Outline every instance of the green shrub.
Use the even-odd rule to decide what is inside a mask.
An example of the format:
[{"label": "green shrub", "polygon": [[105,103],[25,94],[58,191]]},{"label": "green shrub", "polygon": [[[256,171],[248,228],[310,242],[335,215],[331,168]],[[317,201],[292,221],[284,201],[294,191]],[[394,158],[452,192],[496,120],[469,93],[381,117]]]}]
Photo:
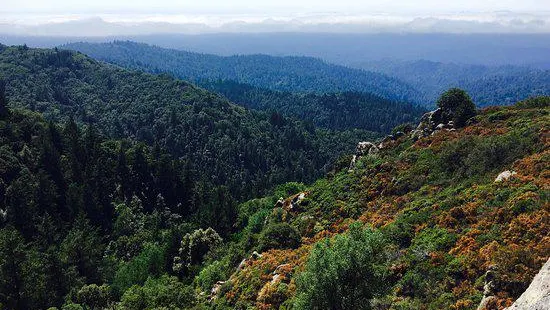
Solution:
[{"label": "green shrub", "polygon": [[253,214],[248,220],[247,227],[246,225],[245,230],[249,231],[249,232],[254,234],[259,233],[262,229],[264,225],[264,223],[267,217],[271,214],[272,210],[270,209],[263,209]]},{"label": "green shrub", "polygon": [[286,223],[270,224],[261,234],[259,240],[259,251],[265,251],[271,249],[292,248],[296,248],[300,244],[301,238],[298,232],[293,227]]},{"label": "green shrub", "polygon": [[456,127],[463,127],[466,123],[466,121],[475,116],[476,112],[475,105],[468,94],[463,90],[456,88],[452,88],[445,92],[441,95],[437,102],[438,107],[442,110],[443,115],[446,120],[452,120]]},{"label": "green shrub", "polygon": [[438,227],[431,228],[427,228],[421,231],[414,239],[412,243],[413,247],[421,247],[429,251],[445,251],[449,249],[453,246],[457,239],[455,234],[450,233],[445,229]]},{"label": "green shrub", "polygon": [[195,279],[196,284],[203,290],[201,291],[209,292],[210,290],[217,281],[223,280],[227,278],[226,271],[226,267],[224,263],[219,261],[214,261],[203,268]]},{"label": "green shrub", "polygon": [[111,299],[111,292],[109,286],[105,284],[99,286],[95,284],[91,284],[82,287],[77,293],[76,297],[79,304],[85,305],[91,309],[103,309],[107,307]]},{"label": "green shrub", "polygon": [[146,244],[144,248],[140,254],[128,262],[123,262],[117,271],[114,280],[113,286],[116,291],[120,293],[124,292],[126,289],[135,284],[143,284],[149,276],[157,276],[161,274],[164,269],[165,263],[163,250],[156,245],[150,244]]},{"label": "green shrub", "polygon": [[70,303],[63,305],[62,310],[84,310],[86,309],[82,306],[78,304]]},{"label": "green shrub", "polygon": [[196,303],[195,296],[192,287],[186,285],[178,281],[176,277],[172,277],[165,275],[157,279],[148,279],[143,286],[135,285],[128,289],[121,298],[120,305],[122,309],[157,309],[161,308],[168,309],[186,309],[191,307]]},{"label": "green shrub", "polygon": [[424,276],[414,270],[410,271],[407,271],[404,275],[399,281],[398,285],[400,286],[401,295],[411,297],[420,297],[424,296],[425,286],[426,285],[425,280],[426,280]]},{"label": "green shrub", "polygon": [[298,193],[303,191],[307,188],[306,187],[303,183],[295,182],[288,182],[277,186],[274,192],[274,197],[278,198],[283,197],[281,198],[286,198],[290,196]]},{"label": "green shrub", "polygon": [[432,163],[441,169],[448,175],[453,175],[458,178],[478,177],[497,169],[503,169],[515,160],[524,156],[533,151],[537,144],[538,139],[534,130],[511,132],[505,135],[494,136],[481,138],[472,136],[467,136],[457,141],[448,142],[444,144],[440,153],[439,164]]},{"label": "green shrub", "polygon": [[295,299],[295,309],[369,309],[371,299],[386,292],[390,285],[387,281],[387,269],[384,264],[386,260],[385,249],[386,244],[381,233],[370,229],[363,229],[358,225],[352,225],[347,234],[337,236],[332,240],[327,240],[317,243],[310,255],[304,272],[297,277],[297,295]]},{"label": "green shrub", "polygon": [[189,233],[184,236],[181,242],[181,246],[178,251],[179,255],[174,258],[173,270],[177,272],[182,272],[189,268],[195,264],[200,264],[207,253],[218,246],[222,243],[222,239],[214,229],[210,228],[205,230],[199,229],[194,231],[193,233]]}]

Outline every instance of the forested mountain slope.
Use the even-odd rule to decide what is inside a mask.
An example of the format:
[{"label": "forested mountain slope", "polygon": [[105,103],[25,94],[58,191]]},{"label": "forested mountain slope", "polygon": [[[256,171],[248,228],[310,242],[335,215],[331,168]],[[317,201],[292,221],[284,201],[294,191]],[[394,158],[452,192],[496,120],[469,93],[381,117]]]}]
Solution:
[{"label": "forested mountain slope", "polygon": [[317,126],[331,129],[342,130],[358,128],[376,132],[387,133],[400,124],[416,121],[425,110],[412,104],[391,101],[372,94],[353,92],[335,93],[318,95],[313,93],[305,94],[300,94],[270,90],[230,81],[216,80],[218,81],[198,81],[200,86],[224,96],[231,101],[252,109],[268,111],[276,111],[284,115],[295,117],[313,122]]},{"label": "forested mountain slope", "polygon": [[166,72],[187,80],[231,80],[269,89],[296,92],[317,92],[321,93],[349,91],[368,92],[393,100],[422,102],[419,93],[408,85],[396,79],[380,74],[326,63],[318,59],[307,57],[278,57],[263,55],[242,55],[226,57],[175,50],[126,41],[117,41],[110,43],[74,43],[62,46],[62,48],[76,50],[95,58],[120,65],[129,68],[140,69],[151,72]]},{"label": "forested mountain slope", "polygon": [[468,91],[474,100],[479,106],[502,105],[508,105],[532,96],[543,95],[550,95],[550,71],[518,66],[489,66],[434,62],[425,60],[413,61],[382,60],[356,64],[353,66],[378,72],[400,79],[408,83],[424,94],[428,101],[434,103],[441,92],[451,87],[459,87]]},{"label": "forested mountain slope", "polygon": [[[11,62],[1,61],[1,68],[16,77],[8,82],[8,108],[0,86],[0,258],[0,307],[10,309],[144,309],[365,309],[374,308],[407,309],[475,309],[482,300],[486,309],[502,309],[520,295],[549,256],[549,150],[550,98],[533,99],[510,107],[484,109],[463,128],[440,129],[415,140],[404,126],[405,133],[384,140],[374,151],[359,149],[354,164],[350,166],[351,156],[338,162],[330,173],[313,184],[289,183],[277,187],[270,196],[234,205],[228,189],[220,186],[209,192],[208,185],[192,179],[189,166],[194,157],[177,158],[164,151],[158,144],[151,147],[134,140],[112,140],[96,130],[100,122],[80,127],[70,119],[61,125],[45,121],[38,113],[15,109],[29,93],[17,97],[17,74],[41,73],[42,81],[49,80],[45,69],[30,62]],[[106,67],[75,53],[9,48],[2,51],[3,57],[52,57],[70,64],[51,71],[72,75],[71,85],[86,66],[107,71],[115,78],[121,73],[140,76],[142,89],[149,79],[166,79],[193,92],[200,91],[182,82]],[[245,111],[214,96],[212,101],[228,105],[224,112],[237,114]],[[53,106],[67,109],[53,99]],[[276,117],[270,122],[276,124],[282,119]]]},{"label": "forested mountain slope", "polygon": [[[173,157],[156,147],[152,147],[130,140],[111,140],[101,135],[91,126],[80,128],[72,120],[63,125],[47,122],[37,113],[24,110],[5,110],[2,95],[0,98],[0,309],[46,309],[76,302],[87,304],[86,308],[102,309],[135,284],[143,284],[149,277],[154,278],[172,271],[172,262],[184,235],[200,227],[215,227],[222,236],[231,230],[235,212],[233,203],[223,188],[216,189],[208,205],[203,201],[210,189],[197,187],[191,178],[187,162]],[[164,276],[162,281],[176,285],[162,301],[171,306],[192,305],[195,299],[193,292],[176,278]],[[135,305],[119,309],[141,309]],[[67,306],[62,309],[84,309]]]},{"label": "forested mountain slope", "polygon": [[197,172],[195,176],[210,184],[227,186],[232,198],[251,197],[275,185],[288,180],[310,181],[322,174],[343,151],[349,151],[361,136],[373,136],[369,132],[354,131],[340,133],[317,129],[311,125],[273,113],[266,113],[251,111],[230,103],[221,97],[182,81],[166,76],[159,76],[126,70],[94,60],[76,52],[34,49],[22,47],[0,47],[0,75],[7,80],[6,92],[11,107],[22,107],[41,112],[49,119],[56,121],[65,121],[72,117],[78,122],[91,124],[108,137],[115,138],[129,138],[157,145],[171,154],[188,162],[191,170]]}]

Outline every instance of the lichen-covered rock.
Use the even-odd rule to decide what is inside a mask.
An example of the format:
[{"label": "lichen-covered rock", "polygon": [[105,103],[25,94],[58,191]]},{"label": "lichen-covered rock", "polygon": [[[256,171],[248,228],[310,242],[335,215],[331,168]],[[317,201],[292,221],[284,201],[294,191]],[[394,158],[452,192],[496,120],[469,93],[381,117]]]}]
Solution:
[{"label": "lichen-covered rock", "polygon": [[350,165],[349,170],[353,170],[354,169],[357,162],[361,157],[366,156],[377,156],[380,150],[378,146],[371,142],[359,142],[356,148],[356,151],[352,158]]},{"label": "lichen-covered rock", "polygon": [[495,283],[495,271],[496,267],[491,265],[485,274],[485,280],[483,296],[482,300],[479,305],[477,309],[478,310],[483,310],[487,309],[488,305],[492,303],[495,299],[495,294],[497,290]]},{"label": "lichen-covered rock", "polygon": [[509,310],[550,310],[550,258],[541,269],[525,292],[515,301],[511,307],[507,308]]},{"label": "lichen-covered rock", "polygon": [[455,130],[454,122],[448,119],[440,108],[435,110],[430,112],[425,113],[422,117],[416,129],[411,131],[411,139],[415,140],[432,135],[437,132],[443,130],[451,131]]},{"label": "lichen-covered rock", "polygon": [[214,285],[211,290],[211,295],[210,293],[209,300],[211,301],[216,300],[220,292],[222,287],[226,282],[227,281],[217,281]]},{"label": "lichen-covered rock", "polygon": [[517,175],[517,172],[515,171],[511,171],[507,170],[502,172],[495,178],[494,182],[501,182],[509,180],[509,179],[515,175]]},{"label": "lichen-covered rock", "polygon": [[307,200],[305,200],[308,194],[307,192],[302,192],[288,198],[284,200],[282,208],[286,211],[289,212],[293,212],[300,211],[302,206],[308,205],[307,204]]}]

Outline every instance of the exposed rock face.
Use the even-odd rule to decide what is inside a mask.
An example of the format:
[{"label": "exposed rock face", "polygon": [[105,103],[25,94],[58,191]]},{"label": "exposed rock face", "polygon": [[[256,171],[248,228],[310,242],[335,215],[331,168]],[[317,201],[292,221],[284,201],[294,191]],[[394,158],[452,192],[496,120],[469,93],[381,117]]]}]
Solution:
[{"label": "exposed rock face", "polygon": [[356,149],[356,155],[358,156],[371,155],[377,155],[379,151],[378,147],[373,143],[371,142],[359,142]]},{"label": "exposed rock face", "polygon": [[525,292],[516,300],[512,306],[506,309],[513,310],[550,310],[550,258],[541,269]]},{"label": "exposed rock face", "polygon": [[283,272],[284,273],[288,273],[288,271],[287,269],[291,268],[291,265],[287,263],[288,264],[284,264],[277,266],[273,273],[274,275],[279,274]]},{"label": "exposed rock face", "polygon": [[288,212],[299,211],[302,207],[307,205],[307,200],[305,200],[308,194],[307,192],[302,192],[288,198],[285,200],[279,200],[275,206],[276,207],[281,207]]},{"label": "exposed rock face", "polygon": [[349,170],[353,170],[354,169],[357,162],[361,157],[366,156],[377,156],[379,152],[379,147],[374,144],[375,143],[369,142],[359,142],[356,148],[355,156],[354,154],[351,162]]},{"label": "exposed rock face", "polygon": [[211,290],[211,295],[210,293],[209,300],[211,301],[216,300],[220,292],[221,288],[226,282],[227,281],[217,281],[214,285]]},{"label": "exposed rock face", "polygon": [[251,255],[250,259],[257,259],[262,258],[262,254],[261,254],[256,251],[254,251]]},{"label": "exposed rock face", "polygon": [[515,171],[511,171],[508,170],[501,172],[496,178],[494,181],[495,182],[501,182],[509,180],[509,179],[515,175],[517,175],[517,172]]},{"label": "exposed rock face", "polygon": [[283,284],[288,285],[290,281],[293,270],[292,266],[289,264],[283,264],[276,267],[272,274],[272,279],[263,286],[258,295],[257,301],[268,302],[278,298],[280,295],[278,288]]},{"label": "exposed rock face", "polygon": [[419,124],[416,129],[411,132],[411,137],[415,140],[432,135],[436,132],[442,130],[454,131],[455,130],[453,121],[448,120],[441,109],[436,109],[436,110],[426,113],[422,116]]},{"label": "exposed rock face", "polygon": [[262,254],[261,254],[256,251],[254,251],[250,256],[249,258],[244,258],[239,264],[237,268],[237,271],[239,271],[243,269],[247,266],[248,262],[253,261],[262,257]]},{"label": "exposed rock face", "polygon": [[297,195],[291,200],[291,201],[289,209],[291,210],[295,210],[299,207],[301,203],[305,198],[306,194],[305,193],[301,193]]},{"label": "exposed rock face", "polygon": [[0,210],[0,222],[2,222],[6,220],[7,216],[7,210],[1,209]]},{"label": "exposed rock face", "polygon": [[491,266],[488,270],[485,275],[485,280],[483,296],[482,300],[479,305],[477,309],[478,310],[482,310],[487,309],[487,307],[495,298],[496,289],[495,280],[495,266]]},{"label": "exposed rock face", "polygon": [[247,264],[247,260],[248,261],[245,257],[239,264],[237,268],[237,271],[239,271],[245,268]]},{"label": "exposed rock face", "polygon": [[284,200],[281,196],[276,203],[275,206],[275,208],[279,208],[284,206]]}]

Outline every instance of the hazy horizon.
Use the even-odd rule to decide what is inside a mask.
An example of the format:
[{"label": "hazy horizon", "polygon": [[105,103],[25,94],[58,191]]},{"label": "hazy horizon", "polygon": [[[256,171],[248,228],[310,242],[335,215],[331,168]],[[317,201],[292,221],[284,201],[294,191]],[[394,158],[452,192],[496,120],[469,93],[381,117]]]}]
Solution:
[{"label": "hazy horizon", "polygon": [[543,0],[511,1],[478,1],[468,0],[455,3],[443,3],[432,0],[413,1],[401,0],[366,1],[342,0],[337,3],[321,3],[311,0],[292,1],[288,0],[255,2],[250,0],[239,0],[229,3],[216,0],[206,0],[201,2],[160,0],[153,2],[140,0],[132,1],[78,1],[56,0],[51,1],[23,0],[4,4],[0,11],[0,33],[23,35],[95,36],[161,33],[267,32],[287,31],[304,32],[424,32],[473,33],[550,33],[550,4]]}]

